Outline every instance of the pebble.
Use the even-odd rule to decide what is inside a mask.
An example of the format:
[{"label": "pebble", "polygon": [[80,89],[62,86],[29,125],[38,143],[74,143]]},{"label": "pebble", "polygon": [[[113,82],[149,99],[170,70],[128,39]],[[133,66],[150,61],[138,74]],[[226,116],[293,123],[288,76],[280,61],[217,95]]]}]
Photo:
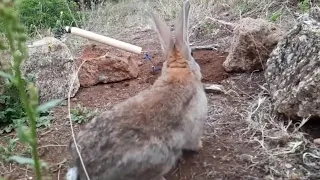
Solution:
[{"label": "pebble", "polygon": [[292,165],[288,163],[286,163],[285,166],[287,169],[291,169],[292,167]]},{"label": "pebble", "polygon": [[205,91],[207,93],[218,93],[216,94],[224,93],[224,87],[222,85],[216,84],[213,84],[209,85],[204,85]]},{"label": "pebble", "polygon": [[320,138],[317,138],[313,140],[314,143],[318,145],[320,145]]}]

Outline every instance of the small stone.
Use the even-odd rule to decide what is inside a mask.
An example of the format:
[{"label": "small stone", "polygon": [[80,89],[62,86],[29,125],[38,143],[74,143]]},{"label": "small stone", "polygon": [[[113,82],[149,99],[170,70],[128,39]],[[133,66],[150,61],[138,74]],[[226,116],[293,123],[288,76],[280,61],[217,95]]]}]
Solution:
[{"label": "small stone", "polygon": [[242,154],[240,157],[241,160],[248,162],[252,162],[252,156],[247,154]]},{"label": "small stone", "polygon": [[273,178],[269,175],[267,176],[266,176],[262,179],[267,180],[273,180],[275,178]]},{"label": "small stone", "polygon": [[287,162],[284,166],[288,169],[291,169],[292,167],[292,165],[288,163]]},{"label": "small stone", "polygon": [[293,173],[289,175],[290,179],[293,180],[301,180],[302,175],[295,173]]},{"label": "small stone", "polygon": [[320,145],[320,138],[317,138],[313,140],[314,143]]},{"label": "small stone", "polygon": [[224,87],[221,85],[215,84],[211,84],[213,85],[204,85],[205,91],[207,93],[214,93],[218,94],[220,93],[224,93]]}]

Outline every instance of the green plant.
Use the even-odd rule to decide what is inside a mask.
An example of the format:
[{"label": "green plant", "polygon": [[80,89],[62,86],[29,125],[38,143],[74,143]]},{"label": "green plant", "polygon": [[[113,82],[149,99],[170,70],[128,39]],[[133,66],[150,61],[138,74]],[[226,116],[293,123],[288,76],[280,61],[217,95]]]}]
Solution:
[{"label": "green plant", "polygon": [[269,19],[271,19],[269,20],[273,22],[277,21],[277,19],[281,16],[282,12],[282,10],[280,9],[278,10],[271,15]]},{"label": "green plant", "polygon": [[9,157],[11,157],[12,156],[14,152],[16,147],[16,143],[17,139],[15,139],[7,138],[6,140],[8,144],[6,146],[2,145],[4,146],[0,146],[0,150],[1,158],[2,160],[7,161]]},{"label": "green plant", "polygon": [[245,1],[246,2],[242,2],[239,6],[239,10],[241,14],[242,15],[250,11],[252,7],[250,6],[252,6],[249,2]]},{"label": "green plant", "polygon": [[301,12],[303,13],[307,13],[308,12],[310,8],[310,4],[309,0],[302,0],[298,3],[300,4],[298,5]]},{"label": "green plant", "polygon": [[202,28],[203,28],[205,32],[203,33],[208,34],[213,33],[211,32],[215,29],[215,25],[214,24],[209,22],[205,22],[202,26]]},{"label": "green plant", "polygon": [[4,108],[0,113],[0,123],[3,124],[12,124],[13,120],[22,118],[26,115],[22,106],[19,96],[16,95],[19,93],[19,92],[17,87],[11,82],[10,83],[6,83],[4,86],[3,94],[1,95],[0,96],[0,105],[1,103],[4,107]]},{"label": "green plant", "polygon": [[[8,133],[10,132],[14,129],[18,127],[18,124],[23,124],[23,125],[27,124],[28,120],[27,121],[26,113],[21,103],[20,97],[18,96],[19,92],[18,88],[11,82],[5,84],[3,94],[0,95],[0,103],[3,106],[1,111],[0,112],[0,134],[5,133],[3,132]],[[51,114],[48,112],[42,112],[38,115],[41,116],[37,119],[36,126],[39,127],[43,126],[44,127],[48,127],[50,126],[51,118]]]},{"label": "green plant", "polygon": [[95,116],[96,116],[98,111],[96,110],[92,111],[83,106],[79,104],[75,107],[76,108],[71,109],[72,120],[78,123],[81,123],[86,122],[91,119]]},{"label": "green plant", "polygon": [[29,30],[29,32],[33,33],[36,29],[45,29],[50,28],[54,30],[61,28],[61,26],[67,26],[65,25],[71,26],[75,25],[79,22],[80,18],[77,11],[77,5],[74,1],[66,0],[22,0],[19,8],[21,11],[21,19],[24,24]]},{"label": "green plant", "polygon": [[[60,29],[64,26],[72,26],[76,25],[77,26],[80,21],[81,17],[81,12],[77,12],[78,6],[74,1],[68,0],[20,0],[19,4],[14,4],[17,6],[11,10],[15,11],[19,8],[21,21],[27,27],[28,31],[31,35],[37,30],[42,29],[52,29],[54,32]],[[3,23],[0,23],[0,31],[3,32],[4,28]]]},{"label": "green plant", "polygon": [[26,113],[30,128],[24,126],[18,122],[18,137],[21,142],[27,143],[31,146],[32,150],[32,159],[24,157],[18,156],[13,156],[7,159],[22,164],[29,164],[33,165],[35,169],[36,179],[41,180],[42,179],[41,172],[41,167],[43,164],[40,160],[38,155],[37,148],[37,142],[36,123],[40,113],[45,112],[49,109],[59,104],[62,100],[56,100],[43,104],[39,106],[38,101],[38,90],[32,82],[26,82],[22,77],[20,67],[21,63],[26,59],[28,53],[26,43],[27,38],[25,26],[20,22],[19,13],[19,8],[15,8],[17,1],[13,0],[4,0],[0,2],[0,19],[4,27],[4,31],[5,39],[1,38],[0,41],[0,49],[9,49],[12,55],[12,73],[6,73],[0,70],[0,76],[6,79],[17,87],[19,97],[22,103],[22,106]]}]

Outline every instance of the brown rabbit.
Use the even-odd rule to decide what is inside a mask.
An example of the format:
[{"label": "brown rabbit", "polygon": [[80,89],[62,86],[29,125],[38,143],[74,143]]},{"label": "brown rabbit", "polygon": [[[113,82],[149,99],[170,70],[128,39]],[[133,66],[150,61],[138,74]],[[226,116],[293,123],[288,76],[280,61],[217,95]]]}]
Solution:
[{"label": "brown rabbit", "polygon": [[[182,9],[176,23],[175,38],[173,39],[171,32],[166,24],[152,13],[149,14],[158,33],[166,61],[163,66],[162,73],[152,87],[123,102],[116,105],[111,109],[97,116],[78,134],[77,139],[83,161],[89,176],[91,180],[164,180],[164,176],[172,167],[181,154],[182,150],[199,151],[202,146],[201,137],[203,134],[203,128],[207,113],[207,99],[202,85],[200,68],[191,55],[188,37],[188,25],[190,5],[189,1],[185,1]],[[78,178],[81,180],[87,179],[84,172],[73,142],[69,146],[71,154],[74,159],[75,167],[70,169],[68,173],[70,180]]]}]

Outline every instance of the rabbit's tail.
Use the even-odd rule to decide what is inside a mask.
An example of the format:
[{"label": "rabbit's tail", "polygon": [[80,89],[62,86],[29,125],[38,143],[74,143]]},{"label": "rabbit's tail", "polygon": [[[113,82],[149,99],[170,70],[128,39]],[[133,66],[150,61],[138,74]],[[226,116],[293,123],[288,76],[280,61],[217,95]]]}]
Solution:
[{"label": "rabbit's tail", "polygon": [[80,178],[78,172],[78,168],[76,167],[71,167],[73,168],[69,168],[66,176],[66,180],[80,180]]}]

